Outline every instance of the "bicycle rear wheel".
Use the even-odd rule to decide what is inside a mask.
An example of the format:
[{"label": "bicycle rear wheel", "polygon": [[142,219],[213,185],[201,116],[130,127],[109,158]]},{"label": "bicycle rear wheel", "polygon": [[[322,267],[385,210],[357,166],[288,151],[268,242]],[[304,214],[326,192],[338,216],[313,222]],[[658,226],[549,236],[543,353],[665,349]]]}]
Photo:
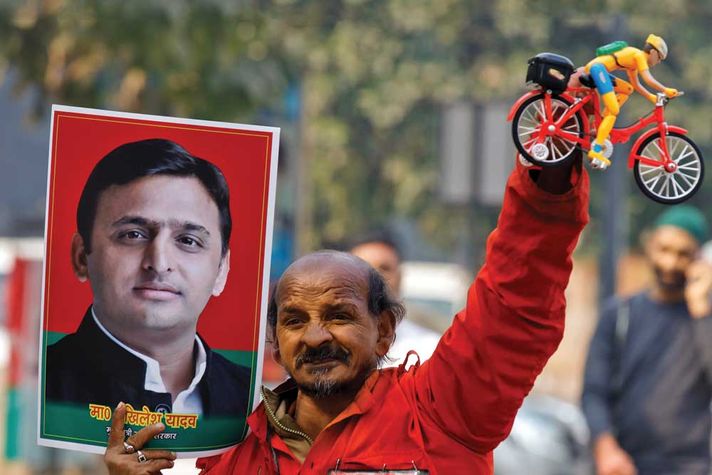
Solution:
[{"label": "bicycle rear wheel", "polygon": [[671,172],[666,171],[663,165],[663,156],[660,133],[653,135],[644,141],[635,153],[639,155],[660,162],[659,166],[643,163],[636,159],[634,167],[634,177],[639,188],[647,197],[657,202],[665,204],[675,204],[685,201],[695,194],[702,184],[704,176],[704,163],[702,155],[696,144],[688,137],[678,133],[672,132],[664,138],[670,157],[677,166],[675,170]]},{"label": "bicycle rear wheel", "polygon": [[[543,123],[560,119],[572,103],[562,97],[556,96],[551,97],[551,117],[547,117],[544,101],[545,94],[543,93],[526,100],[517,110],[512,121],[512,133],[514,144],[522,156],[531,163],[542,166],[554,166],[562,164],[573,157],[578,144],[574,141],[557,136],[547,136],[542,143],[537,143],[536,137],[541,129]],[[577,112],[560,128],[569,133],[582,137],[583,133],[582,121]]]}]

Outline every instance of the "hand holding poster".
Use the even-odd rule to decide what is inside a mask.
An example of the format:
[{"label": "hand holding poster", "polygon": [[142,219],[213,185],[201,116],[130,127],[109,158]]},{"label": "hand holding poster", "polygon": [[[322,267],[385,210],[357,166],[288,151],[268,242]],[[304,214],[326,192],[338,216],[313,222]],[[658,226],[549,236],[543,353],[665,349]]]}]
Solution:
[{"label": "hand holding poster", "polygon": [[112,414],[119,401],[126,403],[126,435],[160,421],[167,428],[146,447],[170,449],[187,456],[214,454],[241,441],[246,432],[245,419],[257,402],[265,326],[266,304],[279,129],[54,106],[52,111],[40,365],[39,444],[103,453]]}]

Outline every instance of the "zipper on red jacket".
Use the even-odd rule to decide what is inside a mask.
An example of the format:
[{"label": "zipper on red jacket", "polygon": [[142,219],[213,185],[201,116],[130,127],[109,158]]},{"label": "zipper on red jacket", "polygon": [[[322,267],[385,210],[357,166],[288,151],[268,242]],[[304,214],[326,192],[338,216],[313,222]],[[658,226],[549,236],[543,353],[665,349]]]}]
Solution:
[{"label": "zipper on red jacket", "polygon": [[282,430],[302,437],[306,439],[311,445],[315,442],[304,432],[289,428],[283,425],[277,420],[276,416],[270,406],[266,403],[266,399],[264,391],[264,386],[260,390],[262,398],[265,402],[264,406],[266,411],[269,413],[271,422],[273,423]]}]

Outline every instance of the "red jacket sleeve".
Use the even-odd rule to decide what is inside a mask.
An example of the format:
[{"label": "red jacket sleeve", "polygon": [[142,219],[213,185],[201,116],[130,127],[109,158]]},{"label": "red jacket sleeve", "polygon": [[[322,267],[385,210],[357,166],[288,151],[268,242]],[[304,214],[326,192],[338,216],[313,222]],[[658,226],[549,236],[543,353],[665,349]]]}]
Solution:
[{"label": "red jacket sleeve", "polygon": [[588,220],[588,177],[584,169],[571,190],[563,195],[552,195],[538,188],[525,168],[518,164],[509,179],[497,227],[488,238],[485,263],[468,292],[466,308],[457,315],[432,357],[415,372],[415,389],[419,410],[449,436],[479,452],[489,452],[509,434],[516,413],[548,359],[556,349],[563,335],[565,310],[565,291],[572,267],[572,254],[581,231]]}]

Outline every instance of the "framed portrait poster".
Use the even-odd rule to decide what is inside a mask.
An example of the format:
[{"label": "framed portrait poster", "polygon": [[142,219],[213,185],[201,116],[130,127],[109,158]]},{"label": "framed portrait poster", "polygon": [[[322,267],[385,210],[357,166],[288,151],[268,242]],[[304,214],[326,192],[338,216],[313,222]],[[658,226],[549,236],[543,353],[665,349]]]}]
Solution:
[{"label": "framed portrait poster", "polygon": [[217,454],[241,441],[247,433],[246,418],[258,402],[262,368],[279,137],[277,128],[115,112],[54,105],[52,109],[43,278],[42,321],[40,326],[38,444],[103,454],[113,413],[120,401],[126,405],[125,433],[129,435],[159,421],[167,428],[145,447],[175,450],[180,458]]}]

